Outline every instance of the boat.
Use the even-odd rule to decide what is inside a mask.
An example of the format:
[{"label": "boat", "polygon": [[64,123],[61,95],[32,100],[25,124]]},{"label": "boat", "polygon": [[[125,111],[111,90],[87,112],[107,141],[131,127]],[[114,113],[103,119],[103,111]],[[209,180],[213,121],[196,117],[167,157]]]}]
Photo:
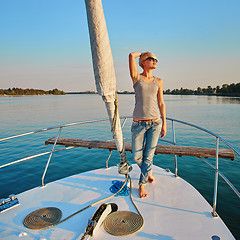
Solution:
[{"label": "boat", "polygon": [[[72,123],[43,129],[0,139],[0,142],[8,143],[19,138],[26,138],[58,129],[58,135],[46,140],[45,144],[52,145],[52,150],[40,153],[10,162],[0,166],[2,168],[21,163],[45,155],[49,157],[42,175],[41,186],[30,189],[17,195],[13,195],[1,200],[1,205],[7,207],[0,214],[0,239],[82,239],[93,215],[102,204],[116,204],[118,209],[104,217],[94,236],[86,235],[91,239],[182,239],[186,240],[191,239],[235,239],[230,231],[217,213],[217,201],[218,177],[222,178],[240,198],[240,193],[223,174],[218,167],[218,163],[221,158],[233,159],[240,154],[237,150],[217,134],[195,125],[174,119],[168,118],[172,125],[172,140],[159,140],[164,142],[156,147],[156,153],[171,159],[175,162],[175,172],[153,165],[155,180],[154,184],[148,184],[146,188],[149,193],[149,198],[139,199],[138,190],[139,167],[135,164],[132,165],[132,171],[127,174],[119,174],[117,164],[109,167],[111,160],[111,153],[117,149],[112,139],[104,140],[104,136],[100,139],[81,139],[61,137],[68,128],[83,128],[92,125],[92,131],[95,131],[96,123],[107,123],[109,119],[104,119]],[[106,167],[84,172],[51,182],[45,184],[45,177],[53,155],[61,151],[66,153],[77,147],[81,149],[106,149]],[[210,168],[214,169],[215,178],[213,200],[212,207],[197,190],[185,180],[178,176],[178,156],[191,156],[196,157],[207,164]],[[181,146],[176,145],[175,128],[176,123],[202,131],[213,138],[217,148]],[[131,143],[125,138],[126,144],[126,151],[131,151]],[[130,117],[121,118],[123,129]],[[219,148],[219,141],[223,143],[228,148]],[[215,166],[206,158],[213,159],[215,153]],[[110,190],[117,184],[121,186],[117,188],[115,192]],[[122,187],[126,188],[122,195]]]},{"label": "boat", "polygon": [[[217,213],[218,178],[221,177],[240,198],[240,193],[227,178],[223,175],[218,166],[220,158],[234,159],[236,155],[240,156],[239,152],[221,137],[210,131],[189,123],[174,119],[168,118],[172,126],[172,140],[164,140],[164,144],[157,146],[155,154],[174,155],[175,169],[173,173],[168,169],[164,169],[159,166],[153,165],[155,181],[146,187],[150,197],[140,200],[138,193],[138,180],[140,172],[137,165],[128,163],[126,152],[131,150],[131,143],[123,136],[122,129],[129,117],[123,117],[121,122],[118,110],[118,104],[116,90],[116,83],[112,57],[101,1],[97,0],[85,0],[87,10],[93,65],[98,94],[102,96],[106,106],[113,135],[113,139],[81,139],[70,136],[61,138],[63,132],[70,127],[80,127],[101,122],[108,122],[108,119],[93,120],[66,124],[25,133],[0,139],[0,143],[7,143],[11,140],[37,134],[44,134],[52,130],[58,129],[58,135],[45,140],[46,145],[53,145],[52,150],[38,153],[1,165],[0,169],[33,159],[41,156],[50,155],[43,172],[40,187],[35,187],[16,195],[12,194],[0,200],[0,239],[60,239],[84,239],[88,238],[97,239],[157,239],[172,240],[208,239],[217,240],[234,239],[234,237]],[[106,149],[110,151],[106,160],[106,168],[95,169],[50,182],[46,183],[45,178],[49,169],[52,156],[61,151],[69,151],[77,147],[92,149]],[[186,156],[198,157],[214,170],[215,178],[214,185],[213,206],[211,206],[196,189],[178,175],[178,165],[177,156]],[[202,131],[214,137],[216,143],[214,148],[209,148],[198,146],[180,146],[176,144],[174,123],[182,124]],[[120,154],[120,164],[109,167],[109,161],[114,150]],[[226,145],[227,149],[220,148],[219,141]],[[205,159],[210,158],[215,159],[215,165]],[[85,156],[83,161],[90,161],[89,157]],[[98,131],[93,126],[91,132]]]}]

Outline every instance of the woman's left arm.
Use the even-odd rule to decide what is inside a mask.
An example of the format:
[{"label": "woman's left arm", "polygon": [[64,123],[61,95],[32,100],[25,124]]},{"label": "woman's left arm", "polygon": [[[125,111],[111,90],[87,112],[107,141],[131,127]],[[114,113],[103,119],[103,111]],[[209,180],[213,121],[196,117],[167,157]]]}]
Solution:
[{"label": "woman's left arm", "polygon": [[159,86],[158,91],[157,97],[158,105],[162,119],[162,125],[161,134],[161,138],[162,138],[166,135],[167,129],[166,116],[165,103],[163,97],[163,83],[162,79],[157,78],[158,86]]}]

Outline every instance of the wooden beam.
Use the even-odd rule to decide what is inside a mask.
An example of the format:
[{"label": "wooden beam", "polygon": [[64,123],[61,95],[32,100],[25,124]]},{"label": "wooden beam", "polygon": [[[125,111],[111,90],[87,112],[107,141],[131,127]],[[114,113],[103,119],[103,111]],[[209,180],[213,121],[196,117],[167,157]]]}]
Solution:
[{"label": "wooden beam", "polygon": [[[155,154],[163,154],[183,156],[191,156],[208,158],[209,157],[215,158],[216,156],[216,152],[215,148],[207,148],[197,147],[169,145],[157,145],[156,149]],[[113,150],[117,150],[116,146],[114,141],[107,141],[91,140],[81,139],[63,138],[59,138],[57,142],[57,145],[63,145],[67,147],[70,146],[78,147],[95,148]],[[219,158],[225,158],[229,159],[234,160],[235,158],[233,150],[229,149],[219,149]],[[125,150],[128,151],[132,151],[131,143],[125,142]],[[45,145],[52,144],[54,144],[56,138],[55,137],[50,139],[45,142]]]}]

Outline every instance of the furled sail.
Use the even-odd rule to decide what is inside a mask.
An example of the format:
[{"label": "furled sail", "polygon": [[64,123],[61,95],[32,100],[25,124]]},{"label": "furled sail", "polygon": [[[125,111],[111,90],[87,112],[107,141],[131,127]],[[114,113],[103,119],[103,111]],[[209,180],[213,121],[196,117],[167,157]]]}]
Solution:
[{"label": "furled sail", "polygon": [[95,78],[95,82],[98,94],[102,96],[106,106],[110,122],[113,127],[113,137],[115,140],[116,145],[121,157],[121,164],[126,163],[126,155],[124,149],[124,144],[122,132],[119,115],[117,108],[116,80],[114,67],[111,49],[105,19],[101,0],[85,0],[87,14],[91,48],[93,65],[94,72]]}]

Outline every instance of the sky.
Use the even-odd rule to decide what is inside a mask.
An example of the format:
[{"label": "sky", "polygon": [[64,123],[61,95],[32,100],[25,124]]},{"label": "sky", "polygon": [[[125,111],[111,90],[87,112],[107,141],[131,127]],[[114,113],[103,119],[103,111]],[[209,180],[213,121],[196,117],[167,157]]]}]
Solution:
[{"label": "sky", "polygon": [[[163,79],[164,90],[169,89],[185,88],[194,89],[207,87],[240,82],[240,0],[234,0],[129,0],[102,0],[114,62],[118,90],[133,90],[128,67],[128,56],[130,52],[140,52],[149,51],[154,53],[159,59],[154,75]],[[85,4],[85,0],[0,0],[0,89],[14,88],[33,88],[47,90],[56,88],[68,92],[95,90],[94,76],[92,68],[92,62]]]}]

